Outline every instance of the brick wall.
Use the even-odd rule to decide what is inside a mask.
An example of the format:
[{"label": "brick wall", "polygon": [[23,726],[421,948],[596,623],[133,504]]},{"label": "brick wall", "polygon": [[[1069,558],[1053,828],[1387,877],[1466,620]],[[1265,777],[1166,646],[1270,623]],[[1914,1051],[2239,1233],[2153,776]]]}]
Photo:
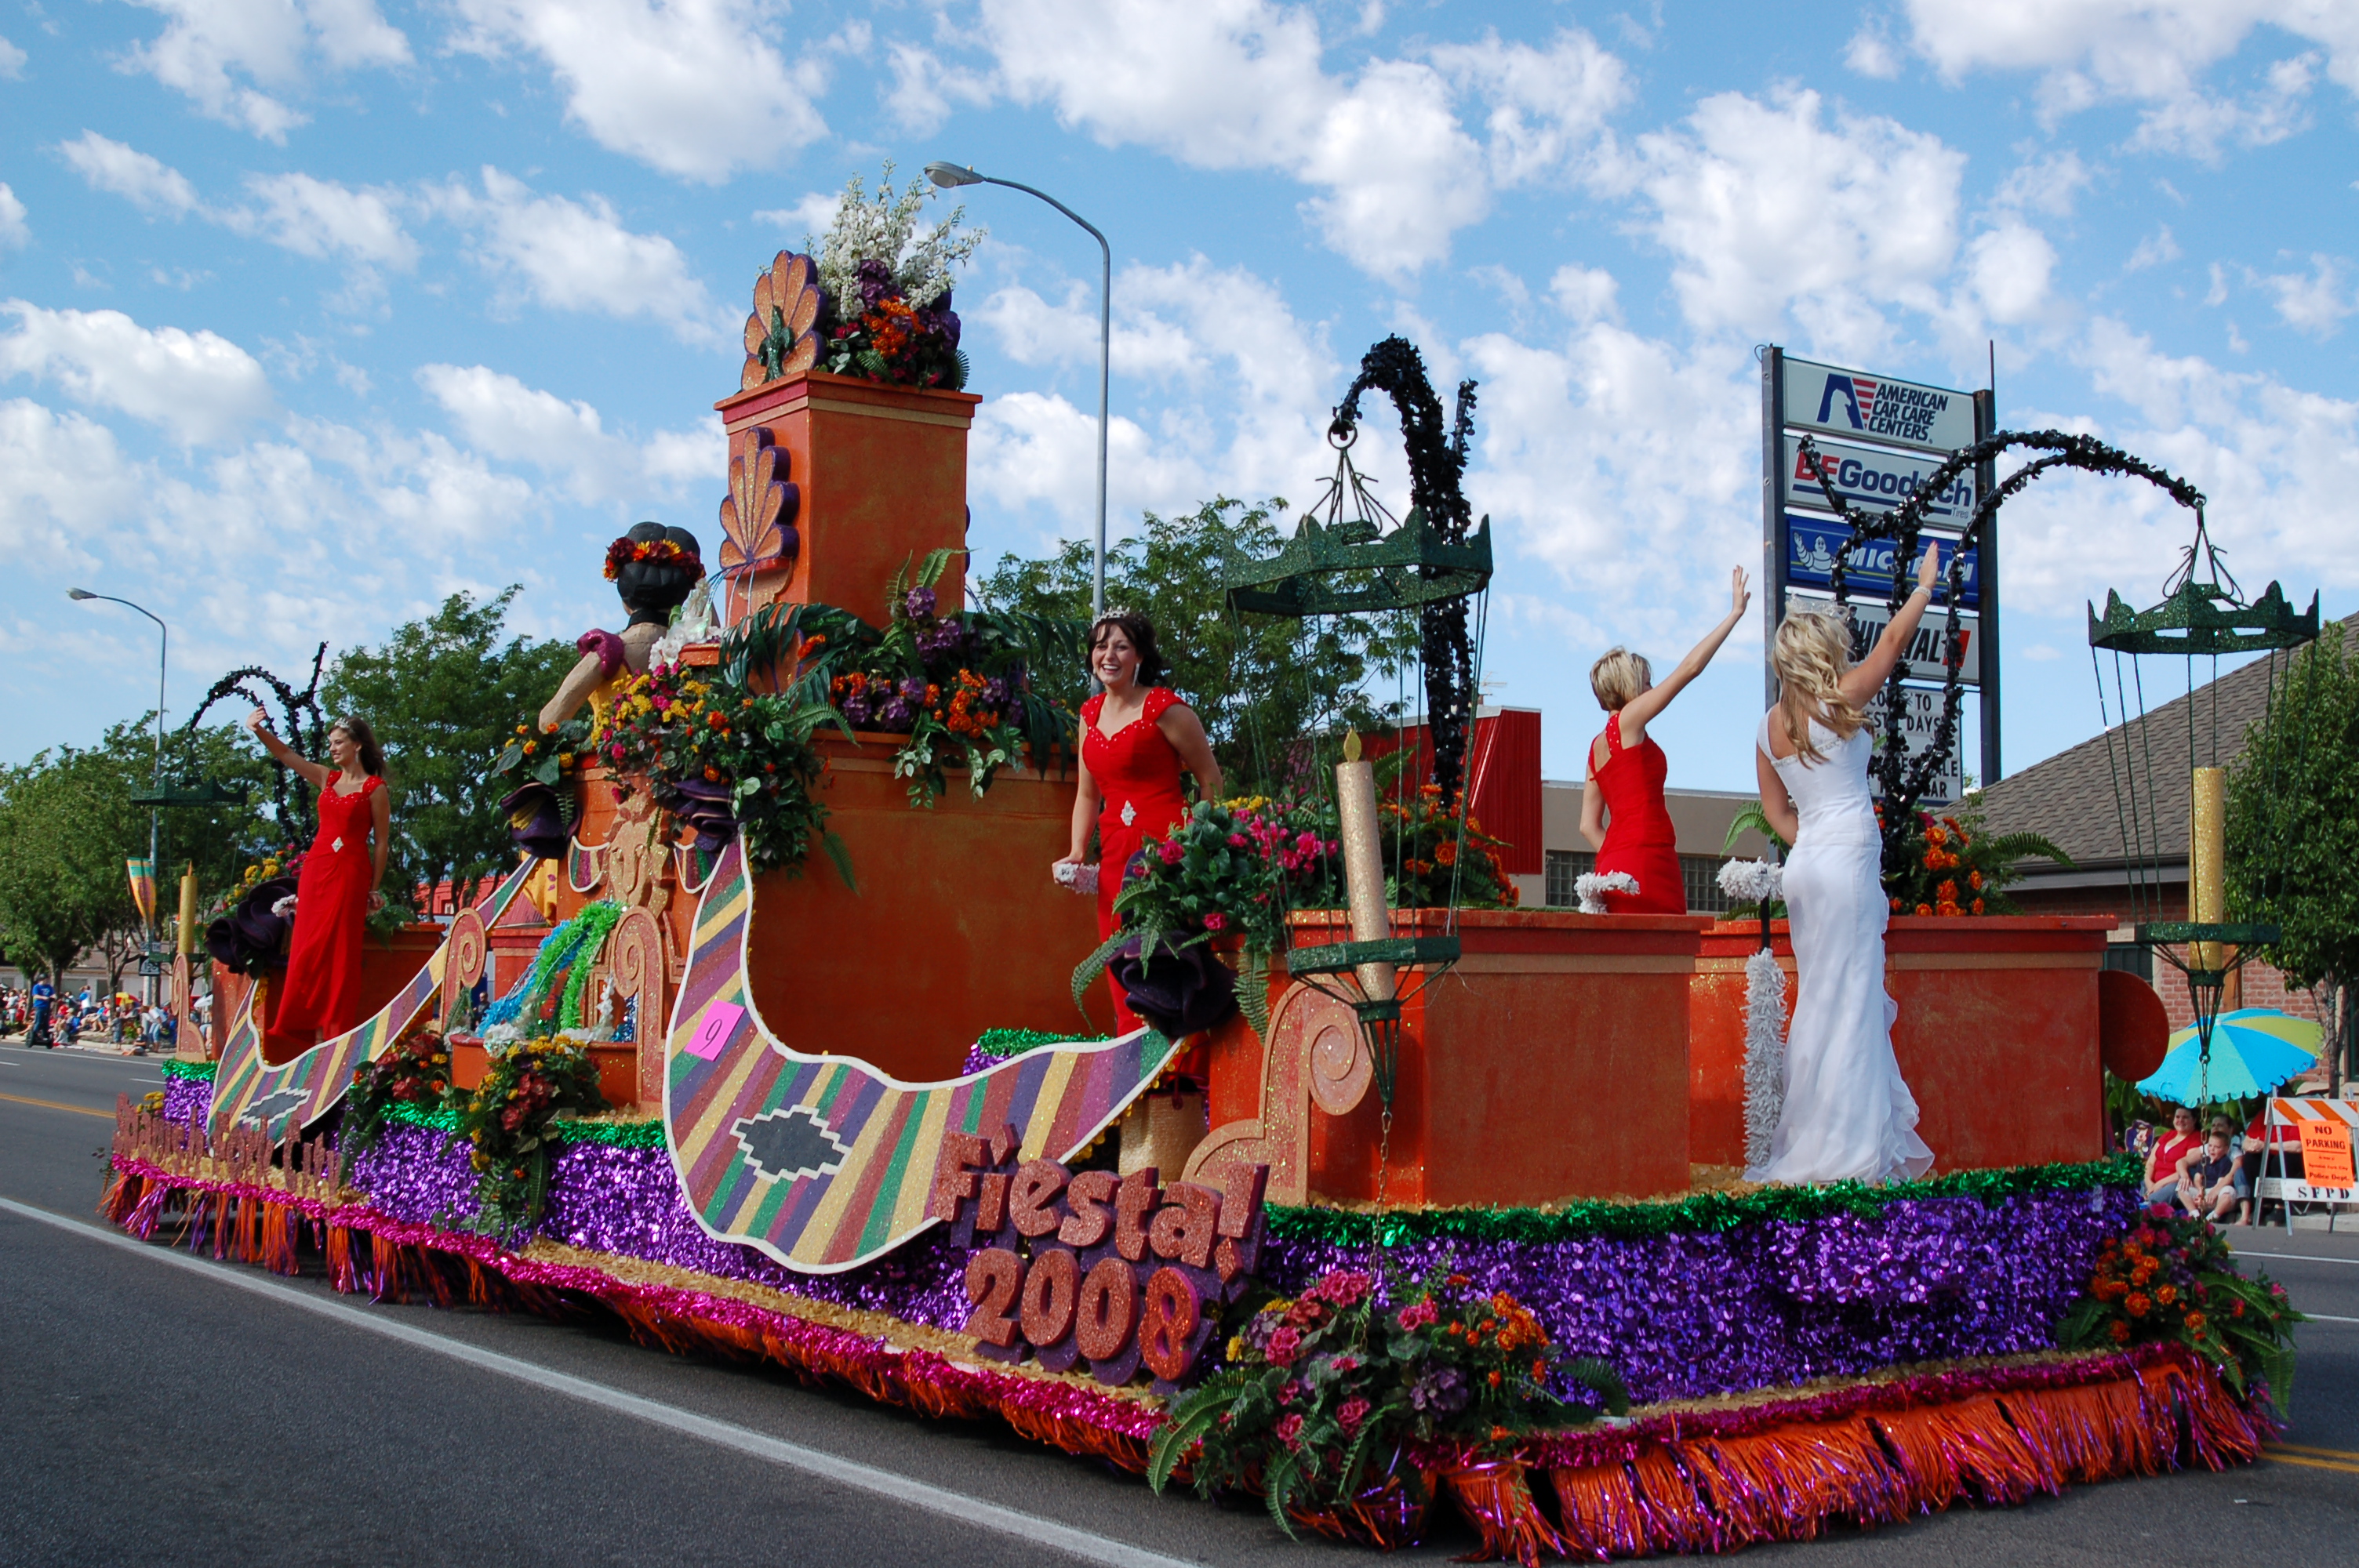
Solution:
[{"label": "brick wall", "polygon": [[[2320,999],[2311,991],[2291,986],[2280,971],[2256,960],[2245,965],[2231,982],[2232,989],[2223,1003],[2223,1010],[2236,1006],[2277,1009],[2293,1016],[2322,1022]],[[2074,889],[2036,892],[2020,883],[2007,891],[2022,913],[2028,914],[2118,914],[2128,903],[2124,892],[2101,889]],[[2180,970],[2157,956],[2149,979],[2164,1003],[2174,1031],[2193,1022],[2192,1000]],[[2150,919],[2180,920],[2187,917],[2183,885],[2165,890],[2159,912],[2147,915]]]}]

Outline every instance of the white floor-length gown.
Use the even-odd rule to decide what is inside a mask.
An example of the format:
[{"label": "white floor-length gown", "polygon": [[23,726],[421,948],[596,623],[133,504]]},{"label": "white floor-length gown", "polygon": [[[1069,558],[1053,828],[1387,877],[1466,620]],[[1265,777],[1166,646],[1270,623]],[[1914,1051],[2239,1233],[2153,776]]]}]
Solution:
[{"label": "white floor-length gown", "polygon": [[1897,1008],[1885,987],[1885,936],[1889,908],[1880,878],[1880,841],[1866,775],[1872,741],[1864,729],[1843,740],[1813,719],[1810,736],[1826,760],[1807,766],[1800,756],[1778,758],[1769,746],[1772,713],[1765,717],[1756,738],[1794,800],[1799,826],[1782,876],[1799,989],[1786,1045],[1784,1098],[1767,1164],[1745,1172],[1748,1181],[1809,1184],[1848,1179],[1877,1183],[1921,1175],[1932,1167],[1932,1152],[1917,1134],[1918,1106],[1899,1070],[1890,1036]]}]

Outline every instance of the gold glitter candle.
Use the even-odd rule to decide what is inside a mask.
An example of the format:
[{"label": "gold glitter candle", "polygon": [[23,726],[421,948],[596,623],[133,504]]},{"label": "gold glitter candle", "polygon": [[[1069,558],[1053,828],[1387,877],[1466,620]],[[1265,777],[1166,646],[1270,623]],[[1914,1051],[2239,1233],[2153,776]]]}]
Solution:
[{"label": "gold glitter candle", "polygon": [[[2220,924],[2226,919],[2224,870],[2225,772],[2218,767],[2203,767],[2193,770],[2190,793],[2190,920],[2204,924]],[[2190,952],[2190,967],[2215,971],[2224,967],[2225,950],[2222,943],[2195,943]]]}]

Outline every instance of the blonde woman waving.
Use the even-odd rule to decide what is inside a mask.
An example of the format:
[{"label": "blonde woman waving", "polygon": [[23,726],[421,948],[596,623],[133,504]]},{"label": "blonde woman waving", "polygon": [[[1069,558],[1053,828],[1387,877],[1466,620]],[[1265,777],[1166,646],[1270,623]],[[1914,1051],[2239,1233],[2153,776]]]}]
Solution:
[{"label": "blonde woman waving", "polygon": [[1783,875],[1799,989],[1786,1048],[1784,1097],[1767,1164],[1746,1172],[1747,1180],[1797,1184],[1854,1179],[1875,1184],[1921,1175],[1932,1166],[1931,1152],[1917,1134],[1918,1107],[1899,1070],[1890,1037],[1897,1007],[1884,986],[1885,935],[1888,908],[1881,885],[1881,839],[1866,778],[1871,745],[1864,710],[1912,639],[1930,600],[1938,557],[1930,546],[1919,565],[1916,588],[1864,659],[1853,665],[1849,622],[1842,615],[1789,611],[1775,634],[1771,656],[1781,695],[1756,731],[1756,769],[1764,813],[1792,848]]}]

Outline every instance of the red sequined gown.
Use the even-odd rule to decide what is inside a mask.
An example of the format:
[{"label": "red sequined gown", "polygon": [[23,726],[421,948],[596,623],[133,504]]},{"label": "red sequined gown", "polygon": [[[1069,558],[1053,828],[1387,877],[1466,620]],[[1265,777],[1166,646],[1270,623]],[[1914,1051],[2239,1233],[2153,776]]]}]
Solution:
[{"label": "red sequined gown", "polygon": [[[1098,909],[1100,939],[1112,935],[1118,924],[1113,908],[1124,871],[1148,836],[1162,838],[1185,818],[1188,810],[1180,787],[1182,769],[1180,756],[1158,729],[1159,717],[1181,699],[1170,689],[1158,687],[1149,690],[1139,717],[1109,737],[1098,728],[1105,694],[1093,695],[1082,706],[1082,761],[1103,797],[1098,826],[1100,844]],[[1139,1028],[1141,1022],[1127,1008],[1121,989],[1109,979],[1117,1015],[1117,1034]]]},{"label": "red sequined gown", "polygon": [[1686,914],[1688,905],[1676,846],[1676,831],[1666,808],[1664,793],[1669,765],[1664,752],[1650,737],[1634,750],[1622,744],[1619,711],[1608,717],[1605,731],[1609,755],[1589,782],[1602,792],[1609,820],[1595,867],[1596,873],[1626,872],[1638,881],[1636,895],[1608,892],[1602,896],[1609,913]]},{"label": "red sequined gown", "polygon": [[357,793],[339,794],[340,772],[331,772],[318,801],[319,832],[304,858],[299,876],[292,945],[283,989],[271,1022],[274,1033],[301,1035],[316,1031],[323,1040],[335,1037],[361,1022],[361,975],[364,925],[375,877],[369,841],[373,794],[384,787],[383,779],[371,775]]}]

